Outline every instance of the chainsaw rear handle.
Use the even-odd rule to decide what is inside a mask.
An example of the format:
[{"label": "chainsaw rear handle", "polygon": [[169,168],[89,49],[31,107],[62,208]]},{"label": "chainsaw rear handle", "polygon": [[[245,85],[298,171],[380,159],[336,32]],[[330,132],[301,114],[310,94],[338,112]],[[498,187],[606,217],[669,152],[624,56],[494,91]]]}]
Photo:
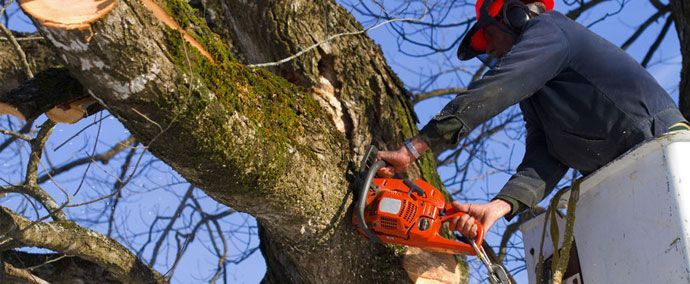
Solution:
[{"label": "chainsaw rear handle", "polygon": [[[465,212],[459,211],[454,207],[453,208],[452,203],[447,203],[445,211],[445,215],[441,219],[442,222],[447,222],[454,218],[459,217],[469,213]],[[475,218],[475,223],[474,223],[477,227],[477,234],[474,239],[466,238],[470,241],[474,241],[478,247],[481,247],[483,242],[484,236],[485,235],[482,224],[477,220]]]}]

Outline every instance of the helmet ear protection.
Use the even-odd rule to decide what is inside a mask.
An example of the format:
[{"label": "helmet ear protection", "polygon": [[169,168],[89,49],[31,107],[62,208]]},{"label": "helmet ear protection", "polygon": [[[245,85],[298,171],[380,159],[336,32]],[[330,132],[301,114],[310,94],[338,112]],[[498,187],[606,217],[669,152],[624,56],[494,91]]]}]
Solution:
[{"label": "helmet ear protection", "polygon": [[504,23],[513,29],[516,33],[520,33],[530,19],[545,11],[542,7],[534,3],[525,4],[520,0],[508,0],[503,5],[501,18]]},{"label": "helmet ear protection", "polygon": [[[466,31],[457,51],[457,57],[461,60],[465,61],[476,57],[481,54],[486,52],[487,40],[482,33],[482,29],[488,25],[494,25],[504,32],[516,36],[521,35],[529,20],[546,11],[552,10],[554,5],[553,0],[476,0],[475,7],[478,21]],[[528,4],[523,3],[528,2]]]}]

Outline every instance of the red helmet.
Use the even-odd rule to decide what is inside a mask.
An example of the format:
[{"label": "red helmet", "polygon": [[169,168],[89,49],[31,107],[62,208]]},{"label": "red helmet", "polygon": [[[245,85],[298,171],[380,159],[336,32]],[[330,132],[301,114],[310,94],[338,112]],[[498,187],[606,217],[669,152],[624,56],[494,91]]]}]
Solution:
[{"label": "red helmet", "polygon": [[[487,47],[487,42],[483,32],[484,27],[500,13],[504,6],[505,2],[504,0],[487,0],[486,4],[484,0],[477,0],[475,4],[476,15],[477,21],[467,33],[464,38],[458,51],[458,57],[462,60],[468,60],[479,54],[484,53]],[[554,0],[509,0],[508,2],[520,1],[525,4],[540,2],[544,5],[545,11],[549,11],[553,9],[554,5]],[[482,16],[488,16],[492,19],[486,19]],[[482,7],[486,10],[483,14]],[[488,5],[488,7],[484,7],[482,6]]]}]

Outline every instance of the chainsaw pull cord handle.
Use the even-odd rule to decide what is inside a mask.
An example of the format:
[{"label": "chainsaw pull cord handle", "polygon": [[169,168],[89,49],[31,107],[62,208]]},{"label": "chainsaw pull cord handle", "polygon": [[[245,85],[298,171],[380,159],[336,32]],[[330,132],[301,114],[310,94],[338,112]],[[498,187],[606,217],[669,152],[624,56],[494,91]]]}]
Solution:
[{"label": "chainsaw pull cord handle", "polygon": [[377,235],[370,229],[368,227],[364,219],[364,212],[366,205],[367,195],[372,182],[378,170],[386,165],[385,161],[378,160],[370,167],[360,189],[358,196],[356,212],[357,216],[358,224],[364,232],[368,238],[378,242],[381,242]]},{"label": "chainsaw pull cord handle", "polygon": [[[452,219],[456,217],[460,217],[469,213],[465,212],[459,211],[454,207],[453,207],[451,203],[447,203],[445,210],[445,215],[441,219],[442,222],[450,221]],[[477,236],[473,239],[467,238],[469,242],[474,242],[477,246],[481,247],[483,242],[485,233],[484,232],[482,224],[477,220],[475,218],[475,223],[474,223],[477,227]]]}]

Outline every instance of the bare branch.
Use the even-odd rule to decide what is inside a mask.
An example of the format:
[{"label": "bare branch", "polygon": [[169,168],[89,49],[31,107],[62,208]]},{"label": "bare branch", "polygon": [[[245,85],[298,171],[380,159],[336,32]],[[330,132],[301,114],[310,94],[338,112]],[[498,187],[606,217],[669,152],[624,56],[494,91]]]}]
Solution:
[{"label": "bare branch", "polygon": [[264,67],[276,66],[290,61],[320,46],[341,37],[347,36],[351,36],[363,34],[376,29],[385,25],[396,22],[420,22],[426,15],[426,11],[421,17],[417,18],[396,18],[390,19],[361,30],[349,32],[340,33],[329,36],[324,40],[318,42],[308,47],[301,50],[293,55],[274,62],[261,63],[257,64],[248,64],[247,67],[255,68]]},{"label": "bare branch", "polygon": [[26,246],[35,246],[49,249],[82,258],[97,264],[111,273],[117,278],[125,282],[134,283],[162,283],[163,279],[156,271],[147,266],[129,251],[117,242],[98,233],[84,228],[72,222],[66,221],[61,221],[46,223],[39,222],[35,223],[3,207],[0,207],[0,235],[20,242]]},{"label": "bare branch", "polygon": [[634,33],[621,45],[621,49],[626,50],[648,27],[658,19],[670,11],[670,5],[665,5],[667,6],[663,6],[663,9],[659,9],[656,13],[649,17],[646,21],[642,23]]},{"label": "bare branch", "polygon": [[102,109],[98,105],[83,100],[86,96],[81,85],[76,79],[72,78],[67,70],[63,68],[51,68],[44,71],[37,73],[35,77],[22,83],[20,86],[4,94],[0,94],[0,114],[10,114],[23,120],[29,120],[34,119],[42,114],[52,110],[58,114],[67,112],[72,109],[80,108],[81,114],[86,115],[92,114]]},{"label": "bare branch", "polygon": [[[41,36],[26,36],[28,37],[23,37],[15,38],[15,40],[19,42],[24,41],[45,40],[43,39],[46,39]],[[10,39],[4,37],[0,37],[0,41],[9,41]]]},{"label": "bare branch", "polygon": [[606,0],[592,0],[586,3],[582,3],[579,7],[572,10],[566,13],[566,16],[572,19],[578,19],[581,14],[590,9],[601,3],[606,2]]},{"label": "bare branch", "polygon": [[[12,33],[4,24],[0,23],[0,30],[4,35],[10,42],[18,58],[25,73],[28,78],[33,78],[33,73],[30,67],[25,53],[22,48],[18,43],[16,39]],[[10,0],[5,4],[7,5],[11,4],[14,0]],[[5,8],[3,6],[3,11]]]},{"label": "bare branch", "polygon": [[82,165],[97,161],[106,164],[116,155],[131,146],[136,140],[133,136],[126,139],[117,143],[117,144],[107,151],[93,156],[79,158],[71,161],[67,163],[56,168],[52,168],[49,172],[41,176],[37,179],[38,184],[41,184],[56,176],[66,172]]},{"label": "bare branch", "polygon": [[38,166],[40,162],[44,147],[52,131],[56,124],[50,120],[46,120],[41,126],[39,132],[35,138],[31,140],[31,152],[29,161],[27,167],[27,171],[25,181],[26,185],[31,187],[37,185]]},{"label": "bare branch", "polygon": [[[34,120],[28,120],[20,129],[17,133],[23,135],[30,132],[33,126]],[[10,145],[15,142],[18,138],[13,136],[3,141],[0,145],[0,152],[7,148]]]},{"label": "bare branch", "polygon": [[28,142],[32,140],[32,138],[21,133],[7,130],[3,129],[0,129],[0,133],[11,136],[17,139],[20,139]]},{"label": "bare branch", "polygon": [[169,221],[159,238],[155,244],[153,249],[151,258],[149,262],[150,265],[155,265],[157,258],[159,254],[159,251],[163,243],[167,238],[174,225],[180,217],[185,207],[187,201],[191,196],[193,192],[194,187],[190,185],[188,189],[179,204],[176,210],[171,217]]},{"label": "bare branch", "polygon": [[656,51],[665,37],[670,27],[674,20],[673,16],[669,16],[666,21],[659,34],[655,40],[650,47],[644,58],[641,63],[642,66],[646,68],[653,55]]},{"label": "bare branch", "polygon": [[427,99],[435,97],[453,94],[456,94],[462,92],[466,90],[465,88],[445,88],[447,89],[442,89],[436,90],[429,92],[417,94],[413,96],[413,103],[415,104]]},{"label": "bare branch", "polygon": [[518,221],[507,226],[504,232],[500,243],[498,259],[500,264],[504,261],[507,251],[509,241],[512,236],[519,228],[523,224],[546,211],[545,209],[540,207],[536,207],[528,212],[523,214],[519,216]]},{"label": "bare branch", "polygon": [[4,273],[6,278],[12,282],[16,281],[18,283],[41,284],[48,284],[50,283],[32,274],[31,272],[24,269],[17,268],[10,264],[3,261],[2,265],[4,268]]}]

